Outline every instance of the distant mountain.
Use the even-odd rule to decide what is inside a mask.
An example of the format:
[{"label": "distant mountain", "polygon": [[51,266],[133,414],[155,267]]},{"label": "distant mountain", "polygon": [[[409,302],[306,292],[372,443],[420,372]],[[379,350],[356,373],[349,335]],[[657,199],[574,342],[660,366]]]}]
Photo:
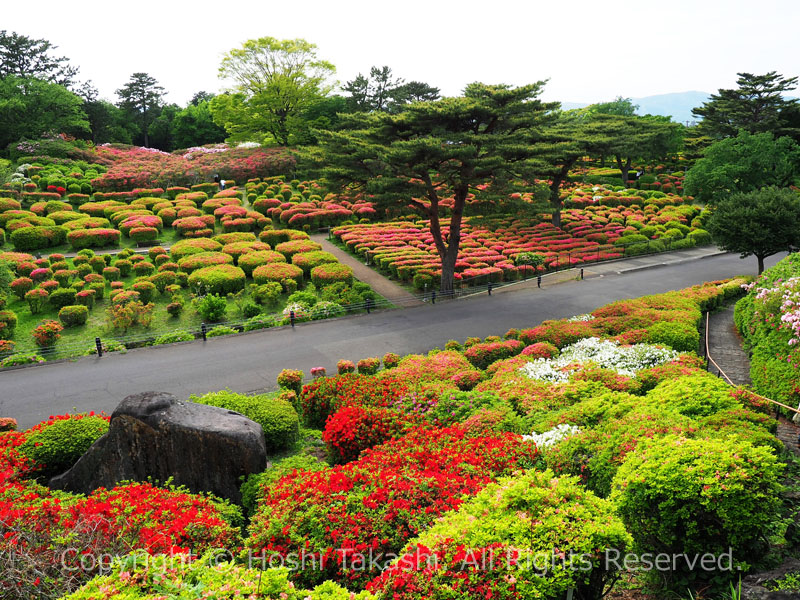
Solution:
[{"label": "distant mountain", "polygon": [[[673,121],[682,123],[691,122],[698,120],[691,114],[691,109],[700,106],[709,99],[710,93],[698,91],[689,91],[685,92],[661,94],[638,98],[632,98],[633,103],[639,105],[637,113],[642,115],[647,114],[671,116]],[[562,102],[562,108],[567,110],[586,107],[590,103]]]},{"label": "distant mountain", "polygon": [[692,115],[691,109],[700,106],[710,98],[710,93],[698,91],[687,91],[688,92],[662,94],[632,99],[633,103],[639,105],[638,114],[647,114],[671,116],[674,122],[685,123],[699,120]]}]

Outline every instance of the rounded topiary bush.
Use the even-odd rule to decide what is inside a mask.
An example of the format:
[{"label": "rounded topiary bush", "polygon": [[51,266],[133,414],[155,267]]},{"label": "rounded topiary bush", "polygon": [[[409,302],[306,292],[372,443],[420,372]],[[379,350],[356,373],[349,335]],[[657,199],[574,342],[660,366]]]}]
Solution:
[{"label": "rounded topiary bush", "polygon": [[660,407],[671,409],[689,417],[710,416],[720,411],[740,407],[731,393],[733,389],[723,381],[707,372],[700,372],[694,374],[665,380],[648,392],[647,396]]},{"label": "rounded topiary bush", "polygon": [[59,319],[64,326],[67,327],[83,325],[87,322],[89,310],[87,306],[83,305],[70,305],[60,308],[58,315]]},{"label": "rounded topiary bush", "polygon": [[285,279],[289,279],[294,280],[299,286],[303,280],[303,273],[302,269],[294,265],[283,263],[274,263],[272,264],[266,264],[255,268],[252,272],[253,281],[257,284],[262,284],[270,282],[280,282]]},{"label": "rounded topiary bush", "polygon": [[554,345],[547,342],[539,342],[527,346],[522,350],[521,354],[535,359],[538,358],[542,358],[547,359],[555,357],[560,353],[559,349]]},{"label": "rounded topiary bush", "polygon": [[189,287],[199,293],[208,294],[223,294],[234,293],[245,288],[246,276],[244,272],[241,268],[228,264],[224,264],[197,269],[190,275],[188,281]]},{"label": "rounded topiary bush", "polygon": [[298,253],[304,253],[321,250],[321,245],[310,240],[292,240],[280,243],[274,246],[275,251],[283,253],[287,260],[291,260],[293,256]]},{"label": "rounded topiary bush", "polygon": [[259,251],[270,251],[271,247],[267,243],[256,241],[241,241],[228,243],[223,246],[222,252],[231,255],[237,264],[243,255]]},{"label": "rounded topiary bush", "polygon": [[67,306],[76,304],[76,290],[72,288],[60,288],[52,291],[49,296],[48,300],[51,306],[57,309]]},{"label": "rounded topiary bush", "polygon": [[313,268],[311,271],[311,281],[319,288],[339,282],[343,282],[350,285],[353,281],[353,270],[349,266],[338,263],[327,263]]},{"label": "rounded topiary bush", "polygon": [[259,239],[264,242],[269,244],[273,248],[280,243],[287,242],[292,238],[293,231],[282,229],[277,230],[271,229],[266,229],[259,234]]},{"label": "rounded topiary bush", "polygon": [[304,252],[298,253],[293,255],[291,260],[293,264],[303,269],[303,271],[307,276],[313,268],[320,265],[328,263],[337,263],[338,261],[334,255],[328,252],[319,250],[320,251]]},{"label": "rounded topiary bush", "polygon": [[[768,448],[754,446],[735,437],[724,439],[688,439],[672,436],[643,444],[628,456],[614,478],[611,499],[616,505],[616,510],[642,552],[697,556],[709,553],[718,557],[731,552],[734,563],[753,563],[767,552],[766,534],[779,517],[782,466]],[[718,570],[688,569],[685,562],[679,562],[677,570],[670,573],[660,572],[669,587],[686,589],[687,584],[696,587],[722,575]]]},{"label": "rounded topiary bush", "polygon": [[36,465],[40,465],[39,474],[44,478],[65,472],[83,455],[94,442],[108,430],[108,420],[91,414],[72,416],[52,419],[33,428],[26,436],[26,441],[19,447],[19,451],[33,461]]},{"label": "rounded topiary bush", "polygon": [[197,239],[181,240],[172,245],[170,249],[170,255],[173,261],[177,262],[181,259],[187,256],[204,252],[217,252],[221,250],[223,246],[221,243],[208,238],[199,238]]},{"label": "rounded topiary bush", "polygon": [[139,293],[141,302],[146,304],[152,301],[155,297],[158,290],[157,289],[155,284],[149,281],[138,281],[131,286],[131,289]]},{"label": "rounded topiary bush", "polygon": [[203,404],[220,407],[240,413],[259,424],[264,431],[268,453],[281,452],[293,448],[299,440],[299,418],[293,406],[289,403],[269,395],[261,395],[249,396],[228,391],[221,391],[207,394],[201,397],[192,396],[191,400]]},{"label": "rounded topiary bush", "polygon": [[328,453],[333,464],[344,464],[358,458],[362,451],[373,447],[400,436],[411,423],[410,419],[392,410],[374,407],[354,406],[347,406],[340,409],[327,419],[322,438],[328,448]]},{"label": "rounded topiary bush", "polygon": [[267,251],[259,251],[251,252],[241,255],[238,260],[238,266],[243,269],[248,276],[252,276],[254,270],[262,265],[278,263],[285,263],[286,259],[283,254],[273,251],[265,250]]},{"label": "rounded topiary bush", "polygon": [[204,252],[195,254],[181,258],[178,262],[179,267],[183,271],[191,274],[194,270],[219,265],[232,265],[234,260],[231,255],[221,252]]}]

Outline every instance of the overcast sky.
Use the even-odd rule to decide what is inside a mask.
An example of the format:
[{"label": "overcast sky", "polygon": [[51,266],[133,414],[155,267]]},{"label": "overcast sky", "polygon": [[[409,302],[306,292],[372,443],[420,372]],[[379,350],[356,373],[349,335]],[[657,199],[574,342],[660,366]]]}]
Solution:
[{"label": "overcast sky", "polygon": [[196,91],[219,92],[226,84],[216,76],[222,55],[246,40],[266,36],[282,39],[301,38],[318,45],[318,56],[337,66],[336,79],[342,84],[374,65],[390,65],[395,75],[440,87],[443,95],[458,95],[468,82],[523,84],[549,78],[543,97],[548,100],[588,102],[693,90],[713,92],[722,87],[734,87],[737,72],[765,73],[774,70],[788,77],[800,74],[800,0],[616,0],[610,3],[597,0],[402,0],[397,2],[349,0],[243,0],[191,1],[39,0],[35,3],[5,0],[0,13],[0,28],[51,42],[80,69],[79,78],[92,80],[102,96],[116,103],[115,90],[125,84],[133,72],[149,72],[168,92],[166,100],[184,106]]}]

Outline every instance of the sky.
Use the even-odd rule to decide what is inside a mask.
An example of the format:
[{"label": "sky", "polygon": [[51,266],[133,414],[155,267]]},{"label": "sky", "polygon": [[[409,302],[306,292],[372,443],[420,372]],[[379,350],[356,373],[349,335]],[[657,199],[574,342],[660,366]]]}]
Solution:
[{"label": "sky", "polygon": [[610,3],[596,0],[403,0],[399,2],[348,0],[214,0],[138,0],[134,2],[41,0],[34,3],[6,0],[0,14],[0,29],[48,40],[79,69],[78,80],[91,80],[104,99],[117,102],[115,91],[125,84],[133,72],[145,72],[156,78],[168,93],[164,100],[184,106],[197,90],[217,93],[230,84],[217,78],[218,67],[224,54],[247,40],[267,36],[283,39],[302,38],[318,46],[317,55],[337,66],[336,79],[341,85],[375,66],[388,65],[399,78],[421,81],[440,88],[442,95],[458,96],[466,84],[476,81],[520,85],[547,79],[542,99],[586,103],[691,90],[709,92],[735,86],[736,72],[765,73],[772,70],[787,76],[800,75],[799,1],[795,0],[616,0]]}]

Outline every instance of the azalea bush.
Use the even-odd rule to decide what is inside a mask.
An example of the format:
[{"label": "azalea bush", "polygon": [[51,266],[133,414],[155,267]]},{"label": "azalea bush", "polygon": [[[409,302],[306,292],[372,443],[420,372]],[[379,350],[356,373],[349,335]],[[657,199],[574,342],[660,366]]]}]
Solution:
[{"label": "azalea bush", "polygon": [[492,480],[529,465],[535,460],[536,450],[514,435],[483,437],[469,437],[463,429],[455,428],[433,430],[414,427],[403,437],[363,453],[361,458],[346,465],[313,473],[295,473],[276,482],[267,489],[250,526],[247,546],[257,551],[275,552],[283,555],[301,551],[316,558],[322,568],[299,571],[294,576],[306,586],[327,579],[348,582],[348,587],[360,589],[377,574],[366,566],[354,568],[370,550],[382,563],[401,550],[416,534],[429,526],[439,516],[458,508],[467,496],[476,494]]}]

